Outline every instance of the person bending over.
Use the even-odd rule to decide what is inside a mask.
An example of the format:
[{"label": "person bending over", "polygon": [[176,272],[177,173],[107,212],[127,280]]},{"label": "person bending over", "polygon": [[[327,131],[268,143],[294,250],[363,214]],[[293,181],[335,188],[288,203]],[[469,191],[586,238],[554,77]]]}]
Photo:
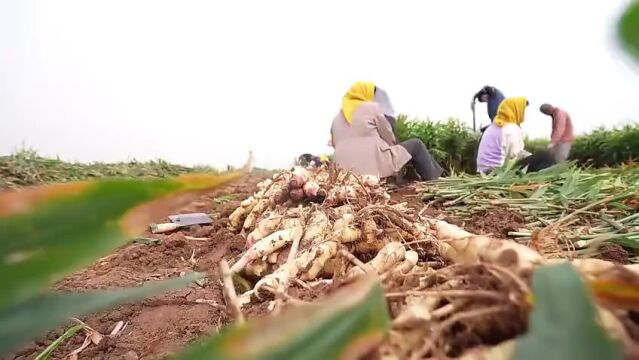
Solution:
[{"label": "person bending over", "polygon": [[552,117],[552,127],[551,140],[549,146],[549,150],[557,162],[566,161],[569,155],[574,138],[573,131],[573,127],[570,115],[564,110],[546,103],[540,106],[540,111],[544,114]]},{"label": "person bending over", "polygon": [[504,94],[501,91],[494,87],[486,85],[475,94],[472,100],[471,107],[474,111],[475,101],[483,102],[487,103],[487,109],[488,115],[492,123],[497,113],[498,108],[501,103],[505,98]]}]

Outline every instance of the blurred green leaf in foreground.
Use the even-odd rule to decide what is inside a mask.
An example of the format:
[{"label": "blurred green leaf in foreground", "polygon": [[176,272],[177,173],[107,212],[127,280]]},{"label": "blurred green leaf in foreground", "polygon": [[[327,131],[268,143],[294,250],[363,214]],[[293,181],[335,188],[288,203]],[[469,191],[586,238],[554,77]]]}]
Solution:
[{"label": "blurred green leaf in foreground", "polygon": [[390,319],[384,294],[378,280],[371,278],[365,278],[344,288],[322,301],[292,308],[275,317],[268,317],[256,320],[244,325],[238,325],[226,329],[209,340],[196,344],[175,358],[184,360],[225,359],[233,360],[266,359],[280,360],[291,359],[319,360],[330,359],[354,359],[366,354],[376,347],[386,334],[390,327]]},{"label": "blurred green leaf in foreground", "polygon": [[621,346],[612,340],[597,321],[598,313],[585,284],[576,270],[569,264],[560,265],[543,267],[536,270],[533,279],[534,309],[531,314],[528,333],[518,340],[514,358],[520,360],[532,360],[543,359],[547,360],[572,359],[588,360],[611,359],[622,359]]},{"label": "blurred green leaf in foreground", "polygon": [[48,286],[79,268],[90,264],[96,259],[109,253],[146,229],[149,223],[188,203],[208,191],[238,178],[243,172],[214,175],[186,175],[170,179],[152,180],[109,180],[46,185],[0,193],[0,285],[0,355],[12,350],[26,341],[61,323],[70,316],[78,316],[129,300],[138,299],[161,291],[183,286],[201,277],[198,273],[179,279],[173,279],[119,292],[115,291],[94,292],[79,294],[46,294]]},{"label": "blurred green leaf in foreground", "polygon": [[637,60],[639,61],[639,1],[634,0],[622,16],[619,22],[618,29],[618,34],[622,44],[627,51]]}]

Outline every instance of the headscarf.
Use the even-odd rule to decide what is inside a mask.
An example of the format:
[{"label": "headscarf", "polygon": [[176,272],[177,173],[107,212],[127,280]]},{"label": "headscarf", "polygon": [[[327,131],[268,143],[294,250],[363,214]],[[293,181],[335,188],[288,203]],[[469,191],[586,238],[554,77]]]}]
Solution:
[{"label": "headscarf", "polygon": [[386,91],[378,87],[375,87],[374,101],[379,104],[384,114],[389,117],[395,118],[395,112],[389,97]]},{"label": "headscarf", "polygon": [[499,127],[502,127],[509,123],[515,124],[519,126],[524,120],[525,110],[527,105],[527,101],[525,97],[514,97],[512,98],[507,98],[501,102],[498,108],[497,113],[494,119],[493,123]]},{"label": "headscarf", "polygon": [[362,104],[366,102],[370,102],[374,100],[375,92],[375,85],[371,82],[357,82],[351,86],[351,87],[343,98],[342,103],[342,110],[346,120],[350,125],[352,122],[354,111]]}]

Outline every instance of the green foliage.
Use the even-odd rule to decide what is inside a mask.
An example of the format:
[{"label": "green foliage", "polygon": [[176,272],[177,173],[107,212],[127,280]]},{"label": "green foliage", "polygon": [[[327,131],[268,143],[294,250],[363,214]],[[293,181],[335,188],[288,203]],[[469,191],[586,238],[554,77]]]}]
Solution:
[{"label": "green foliage", "polygon": [[535,153],[545,151],[548,149],[549,140],[547,139],[534,139],[526,138],[525,141],[525,149],[531,153]]},{"label": "green foliage", "polygon": [[[414,138],[418,138],[422,140],[429,150],[442,166],[455,172],[464,172],[475,173],[476,151],[479,141],[479,135],[470,128],[456,119],[449,119],[443,122],[439,122],[431,120],[421,121],[417,119],[408,119],[406,115],[399,115],[395,133],[399,142]],[[573,145],[570,160],[575,160],[579,165],[599,167],[614,166],[639,158],[639,124],[630,124],[620,128],[612,129],[601,128],[584,135],[577,136]],[[525,143],[526,150],[534,153],[547,150],[548,140],[542,139],[526,139]]]},{"label": "green foliage", "polygon": [[586,136],[576,137],[573,147],[570,159],[582,161],[596,167],[611,166],[634,160],[639,158],[639,126],[635,124],[616,129],[610,129],[600,128],[590,133]]},{"label": "green foliage", "polygon": [[138,299],[167,289],[183,286],[200,278],[200,274],[154,283],[143,287],[121,291],[108,291],[77,294],[47,294],[46,290],[49,285],[73,271],[110,252],[147,227],[149,222],[197,198],[200,194],[237,178],[241,173],[218,175],[189,175],[171,179],[149,180],[111,180],[45,185],[17,192],[13,191],[0,193],[0,285],[0,353],[5,353],[47,329],[58,324],[71,316],[78,316],[132,299]]},{"label": "green foliage", "polygon": [[572,359],[595,360],[602,359],[622,359],[621,346],[611,340],[604,330],[597,322],[598,314],[586,287],[577,271],[569,264],[555,265],[536,269],[533,279],[534,309],[530,316],[529,332],[517,341],[514,358],[524,360],[545,359],[549,360]]},{"label": "green foliage", "polygon": [[444,168],[456,171],[461,171],[472,172],[475,167],[476,149],[478,145],[479,138],[477,134],[473,133],[471,129],[456,119],[451,118],[446,121],[442,122],[433,121],[429,119],[425,121],[421,121],[417,119],[410,119],[405,115],[399,115],[397,121],[395,130],[396,136],[399,142],[413,138],[417,138],[422,140],[431,153]]},{"label": "green foliage", "polygon": [[86,164],[65,162],[59,159],[52,159],[39,156],[35,150],[24,149],[8,156],[0,156],[0,189],[49,183],[97,179],[106,177],[123,178],[160,178],[171,177],[189,173],[217,173],[216,169],[204,166],[188,167],[168,163],[163,160],[140,162],[135,160],[119,163],[97,163]]},{"label": "green foliage", "polygon": [[636,1],[630,5],[620,20],[618,27],[618,34],[622,43],[628,52],[635,57],[636,60],[639,60],[639,2]]},{"label": "green foliage", "polygon": [[323,301],[293,308],[276,317],[270,317],[226,329],[211,339],[195,345],[177,358],[185,360],[224,359],[236,360],[261,359],[353,359],[365,354],[380,342],[390,327],[390,319],[383,291],[378,281],[373,278],[368,278],[351,285]]},{"label": "green foliage", "polygon": [[72,338],[76,334],[83,329],[84,329],[84,325],[76,325],[66,330],[58,339],[53,342],[33,360],[47,360],[53,351],[59,347],[62,343],[68,339]]},{"label": "green foliage", "polygon": [[[578,245],[583,241],[587,242],[599,237],[606,236],[608,241],[633,249],[639,248],[639,214],[635,215],[637,211],[632,205],[632,199],[639,198],[639,167],[631,166],[597,169],[582,169],[574,166],[568,161],[537,172],[522,174],[520,169],[503,167],[486,176],[463,174],[458,174],[425,183],[422,191],[423,199],[444,204],[447,213],[463,221],[467,221],[474,217],[487,211],[508,209],[510,212],[518,214],[526,221],[526,228],[533,229],[547,226],[584,207],[591,206],[590,212],[585,212],[575,216],[579,222],[577,226],[566,226],[559,229],[561,238],[568,240],[575,246],[582,247],[587,244]],[[519,230],[511,236],[519,237],[521,241],[529,241],[533,238],[531,232]],[[623,224],[621,228],[610,223],[611,218],[617,224]],[[584,232],[581,224],[588,226],[588,232]]]}]

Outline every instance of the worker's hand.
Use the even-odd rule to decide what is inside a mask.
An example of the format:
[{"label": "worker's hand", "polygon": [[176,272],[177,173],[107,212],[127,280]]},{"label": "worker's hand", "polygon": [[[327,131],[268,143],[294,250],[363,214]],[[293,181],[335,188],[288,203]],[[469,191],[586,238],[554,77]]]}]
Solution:
[{"label": "worker's hand", "polygon": [[549,143],[551,144],[548,144],[547,148],[549,149],[553,149],[555,145],[554,143]]},{"label": "worker's hand", "polygon": [[329,139],[328,143],[326,144],[330,147],[334,147],[333,144],[332,139]]}]

